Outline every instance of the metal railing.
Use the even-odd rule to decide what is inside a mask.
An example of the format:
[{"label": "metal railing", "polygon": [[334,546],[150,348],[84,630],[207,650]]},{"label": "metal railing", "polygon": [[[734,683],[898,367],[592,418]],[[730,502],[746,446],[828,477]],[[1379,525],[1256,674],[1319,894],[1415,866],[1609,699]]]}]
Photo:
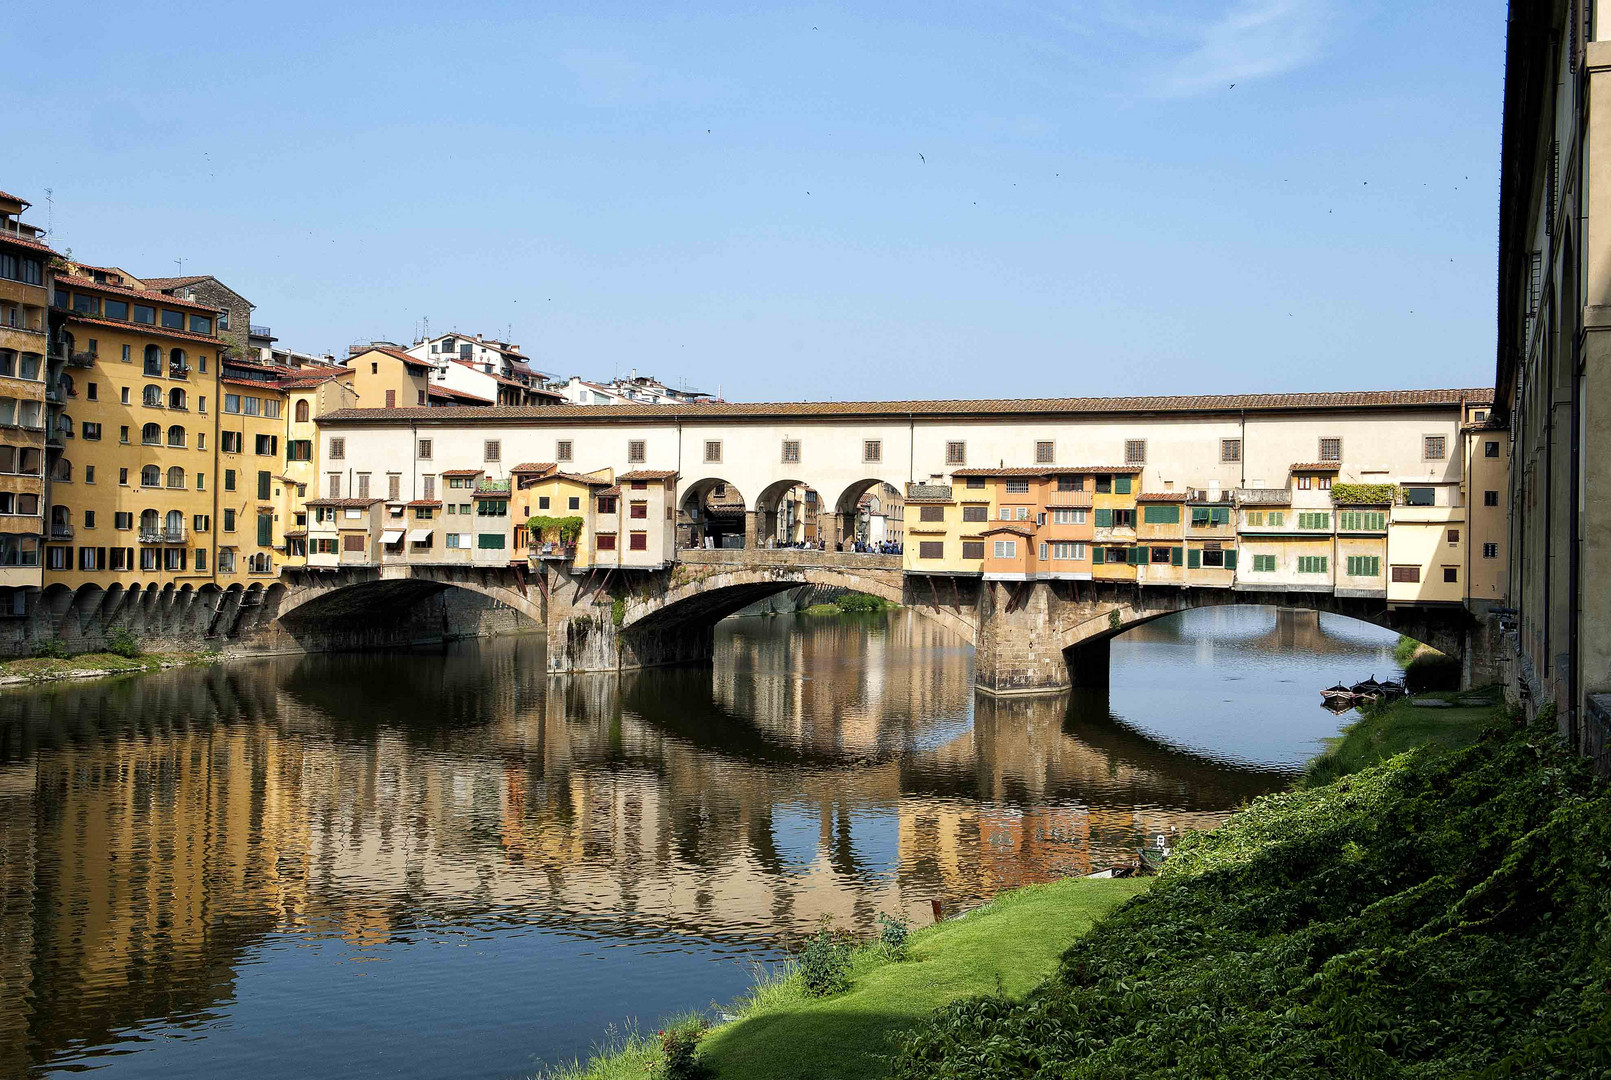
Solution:
[{"label": "metal railing", "polygon": [[72,538],[74,535],[74,528],[71,524],[55,523],[50,524],[50,535],[52,539],[61,539]]},{"label": "metal railing", "polygon": [[166,527],[153,529],[143,528],[139,529],[139,542],[144,544],[161,543],[183,543],[186,538],[186,530],[182,526],[176,529]]},{"label": "metal railing", "polygon": [[249,324],[249,336],[254,337],[270,338],[273,336],[269,326],[256,324]]}]

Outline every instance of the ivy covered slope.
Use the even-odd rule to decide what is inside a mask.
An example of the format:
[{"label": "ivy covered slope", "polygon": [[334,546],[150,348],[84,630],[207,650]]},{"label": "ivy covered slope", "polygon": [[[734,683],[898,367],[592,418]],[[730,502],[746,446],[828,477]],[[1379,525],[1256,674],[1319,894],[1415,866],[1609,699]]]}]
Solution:
[{"label": "ivy covered slope", "polygon": [[1059,973],[1021,1002],[986,996],[952,1004],[901,1041],[896,1077],[1255,1078],[1322,1077],[1611,1076],[1611,796],[1543,723],[1528,729],[1494,730],[1469,749],[1443,755],[1408,753],[1332,784],[1264,798],[1216,830],[1187,838],[1152,890],[1114,912],[1064,954]]}]

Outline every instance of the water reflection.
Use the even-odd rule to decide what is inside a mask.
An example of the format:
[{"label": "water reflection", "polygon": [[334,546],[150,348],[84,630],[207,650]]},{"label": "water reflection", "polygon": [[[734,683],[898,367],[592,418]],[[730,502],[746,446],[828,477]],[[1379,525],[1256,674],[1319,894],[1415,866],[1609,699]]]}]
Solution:
[{"label": "water reflection", "polygon": [[[1241,801],[1280,785],[1313,739],[1336,729],[1305,674],[1283,691],[1294,666],[1373,662],[1383,648],[1265,612],[1159,621],[1116,644],[1112,694],[1002,700],[973,695],[970,652],[920,618],[742,620],[723,624],[716,667],[549,682],[539,638],[505,639],[428,654],[285,658],[0,694],[0,1074],[96,1066],[118,1075],[516,1075],[540,1059],[583,1053],[606,1022],[701,1006],[740,990],[749,973],[730,957],[769,958],[825,915],[867,930],[878,911],[926,912],[931,897],[964,907],[1012,885],[1090,870],[1128,856],[1143,835],[1214,824]],[[1240,727],[1229,733],[1211,701],[1234,676]]]}]

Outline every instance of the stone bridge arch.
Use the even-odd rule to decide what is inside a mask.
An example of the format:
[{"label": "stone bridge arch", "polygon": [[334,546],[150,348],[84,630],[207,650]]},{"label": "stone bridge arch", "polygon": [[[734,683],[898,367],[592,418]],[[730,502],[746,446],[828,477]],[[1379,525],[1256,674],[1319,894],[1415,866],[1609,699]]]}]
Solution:
[{"label": "stone bridge arch", "polygon": [[477,631],[456,624],[440,600],[451,590],[462,590],[494,601],[540,627],[544,625],[546,610],[541,590],[514,568],[411,567],[405,575],[374,568],[359,568],[321,573],[292,572],[254,597],[256,612],[243,626],[241,635],[252,639],[246,644],[262,648],[337,649],[403,645],[460,636]]}]

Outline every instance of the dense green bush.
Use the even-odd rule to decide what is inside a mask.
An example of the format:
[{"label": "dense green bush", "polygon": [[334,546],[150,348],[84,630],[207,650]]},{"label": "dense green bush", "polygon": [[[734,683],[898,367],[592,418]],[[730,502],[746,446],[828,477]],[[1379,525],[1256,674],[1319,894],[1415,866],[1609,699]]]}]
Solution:
[{"label": "dense green bush", "polygon": [[849,987],[849,976],[855,945],[848,933],[833,929],[825,919],[823,925],[810,937],[796,958],[797,968],[807,993],[814,997],[822,997],[841,992]]},{"label": "dense green bush", "polygon": [[124,627],[117,627],[105,634],[105,648],[107,652],[126,658],[133,659],[141,655],[140,643],[136,635],[130,630]]},{"label": "dense green bush", "polygon": [[907,944],[911,929],[910,921],[904,917],[896,916],[881,913],[876,917],[879,928],[879,943],[891,958],[899,960],[906,958]]},{"label": "dense green bush", "polygon": [[658,1034],[661,1052],[661,1057],[656,1074],[666,1080],[698,1080],[709,1075],[709,1071],[698,1058],[698,1045],[709,1031],[709,1023],[701,1018],[696,1018],[661,1030]]},{"label": "dense green bush", "polygon": [[37,643],[33,651],[33,656],[37,658],[56,659],[67,659],[71,654],[65,642],[57,638],[49,638]]},{"label": "dense green bush", "polygon": [[1262,798],[1216,830],[1186,837],[1151,890],[1113,913],[1066,952],[1059,973],[1022,1002],[984,996],[950,1005],[901,1042],[893,1070],[896,1077],[1238,1078],[1523,1076],[1580,1077],[1611,1075],[1611,789],[1594,781],[1546,721],[1509,733],[1496,730],[1468,749],[1441,755],[1409,753],[1329,785]]},{"label": "dense green bush", "polygon": [[862,612],[880,612],[891,606],[889,602],[879,597],[861,593],[847,592],[835,598],[832,602],[843,612],[851,613]]}]

